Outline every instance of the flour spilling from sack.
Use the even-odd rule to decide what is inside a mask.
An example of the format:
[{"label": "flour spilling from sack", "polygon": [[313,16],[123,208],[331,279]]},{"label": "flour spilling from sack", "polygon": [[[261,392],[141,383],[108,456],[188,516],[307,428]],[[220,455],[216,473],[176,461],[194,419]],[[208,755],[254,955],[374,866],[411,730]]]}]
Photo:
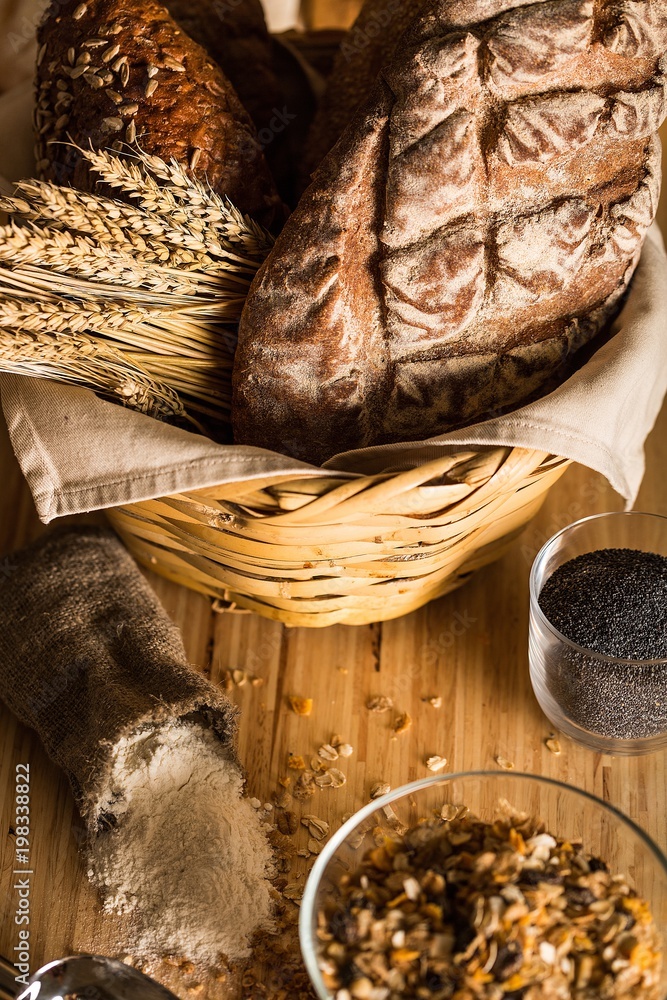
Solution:
[{"label": "flour spilling from sack", "polygon": [[243,778],[237,767],[226,759],[216,736],[198,723],[180,722],[137,733],[118,744],[110,783],[102,801],[102,814],[113,825],[98,836],[91,849],[89,877],[102,894],[105,911],[131,915],[137,932],[132,945],[136,957],[153,960],[172,954],[215,968],[223,957],[231,962],[249,956],[251,937],[258,931],[271,929],[271,850],[256,813],[246,798],[241,797]]}]

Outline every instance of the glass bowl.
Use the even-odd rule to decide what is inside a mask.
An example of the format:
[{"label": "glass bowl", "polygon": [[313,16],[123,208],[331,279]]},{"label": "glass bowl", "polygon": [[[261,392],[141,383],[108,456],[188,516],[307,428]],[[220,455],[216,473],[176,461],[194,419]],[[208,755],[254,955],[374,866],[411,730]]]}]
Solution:
[{"label": "glass bowl", "polygon": [[[667,860],[662,852],[636,824],[613,807],[590,794],[554,780],[520,773],[476,771],[434,776],[399,788],[362,808],[332,836],[317,859],[307,881],[301,906],[299,930],[302,955],[314,988],[320,1000],[332,1000],[321,976],[318,957],[317,916],[324,903],[335,900],[341,875],[358,867],[367,851],[375,846],[368,831],[377,825],[387,827],[386,810],[391,807],[402,823],[414,827],[420,818],[438,816],[444,804],[465,805],[483,821],[493,820],[504,800],[516,809],[541,818],[552,835],[566,839],[581,839],[585,851],[604,860],[612,872],[626,876],[641,897],[649,902],[664,945],[667,928]],[[660,995],[667,1000],[667,967],[663,966]]]},{"label": "glass bowl", "polygon": [[529,658],[531,683],[542,710],[554,726],[567,736],[592,750],[618,756],[646,754],[667,747],[667,659],[632,661],[616,658],[585,649],[562,634],[547,618],[538,603],[541,591],[548,579],[563,563],[588,552],[608,548],[628,548],[667,556],[667,517],[635,511],[595,515],[573,523],[552,537],[541,549],[534,561],[530,578]]}]

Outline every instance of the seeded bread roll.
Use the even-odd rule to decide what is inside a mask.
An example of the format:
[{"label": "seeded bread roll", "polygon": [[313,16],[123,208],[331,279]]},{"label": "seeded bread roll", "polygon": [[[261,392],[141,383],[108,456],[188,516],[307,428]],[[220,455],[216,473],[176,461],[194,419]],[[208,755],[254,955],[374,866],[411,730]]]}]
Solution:
[{"label": "seeded bread roll", "polygon": [[274,229],[285,217],[251,119],[229,82],[200,46],[190,39],[156,0],[90,0],[83,2],[55,0],[38,30],[38,53],[36,125],[38,170],[42,178],[88,190],[92,183],[86,165],[72,144],[96,148],[119,148],[136,140],[145,152],[188,165],[196,175],[207,180],[217,192],[227,195],[239,209]]},{"label": "seeded bread roll", "polygon": [[593,337],[615,309],[637,263],[646,231],[654,216],[659,193],[660,153],[656,132],[665,116],[667,11],[662,0],[552,0],[520,6],[488,0],[430,0],[379,77],[372,94],[323,163],[254,282],[243,313],[235,363],[233,415],[236,441],[260,445],[321,464],[334,453],[377,443],[426,438],[522,400],[540,388],[574,351]]},{"label": "seeded bread roll", "polygon": [[170,14],[187,35],[204,48],[230,81],[243,105],[252,118],[257,130],[267,127],[276,107],[280,107],[282,96],[280,83],[274,70],[272,42],[266,24],[261,0],[237,0],[231,3],[224,0],[163,0]]}]

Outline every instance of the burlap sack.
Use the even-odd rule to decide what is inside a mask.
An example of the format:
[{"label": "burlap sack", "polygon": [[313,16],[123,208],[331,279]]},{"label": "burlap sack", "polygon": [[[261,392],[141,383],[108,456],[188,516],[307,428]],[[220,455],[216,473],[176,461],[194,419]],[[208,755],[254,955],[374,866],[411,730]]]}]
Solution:
[{"label": "burlap sack", "polygon": [[238,711],[216,687],[188,666],[178,629],[173,625],[125,549],[109,530],[90,528],[58,529],[3,562],[0,572],[0,696],[21,721],[37,731],[50,757],[65,771],[89,834],[94,835],[105,823],[100,811],[100,795],[110,775],[114,750],[120,740],[144,726],[158,725],[187,716],[197,716],[219,736],[224,757],[238,765],[235,744]]}]

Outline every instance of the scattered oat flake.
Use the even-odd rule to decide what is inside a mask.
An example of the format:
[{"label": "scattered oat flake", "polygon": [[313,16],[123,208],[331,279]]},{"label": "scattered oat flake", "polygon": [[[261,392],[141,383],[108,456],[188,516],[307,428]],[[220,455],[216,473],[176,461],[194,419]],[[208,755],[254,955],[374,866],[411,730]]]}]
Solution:
[{"label": "scattered oat flake", "polygon": [[497,765],[502,768],[508,770],[512,770],[515,768],[515,764],[511,761],[504,757],[500,755],[496,755],[494,759]]},{"label": "scattered oat flake", "polygon": [[386,712],[392,709],[394,704],[392,698],[382,695],[377,695],[375,696],[371,696],[368,700],[366,706],[369,711],[379,714]]},{"label": "scattered oat flake", "polygon": [[442,705],[442,696],[431,696],[423,699],[422,700],[430,705],[438,710]]},{"label": "scattered oat flake", "polygon": [[290,754],[288,758],[287,767],[293,770],[306,770],[306,765],[305,761],[303,757],[299,755]]},{"label": "scattered oat flake", "polygon": [[317,840],[324,840],[329,833],[330,828],[327,822],[312,814],[302,816],[301,823],[308,829],[310,836]]},{"label": "scattered oat flake", "polygon": [[292,710],[296,715],[303,716],[310,716],[313,708],[313,699],[309,698],[305,698],[298,696],[289,696],[289,703]]},{"label": "scattered oat flake", "polygon": [[293,788],[292,793],[293,797],[298,800],[304,800],[313,796],[316,790],[315,781],[315,774],[311,771],[307,770],[300,774]]},{"label": "scattered oat flake", "polygon": [[447,764],[447,758],[438,755],[434,755],[427,758],[426,762],[426,766],[430,771],[436,772],[444,768]]},{"label": "scattered oat flake", "polygon": [[408,731],[412,725],[412,718],[406,711],[396,719],[393,724],[393,730],[396,735],[401,735]]},{"label": "scattered oat flake", "polygon": [[332,787],[339,788],[346,784],[346,777],[338,768],[331,768],[321,774],[316,776],[315,779],[316,784],[320,787]]},{"label": "scattered oat flake", "polygon": [[295,902],[300,901],[303,895],[303,886],[297,883],[293,882],[287,884],[281,894],[286,898]]},{"label": "scattered oat flake", "polygon": [[252,678],[251,683],[253,687],[260,687],[264,685],[264,679],[261,677],[256,676]]},{"label": "scattered oat flake", "polygon": [[343,737],[339,734],[334,734],[331,738],[330,743],[333,747],[337,748],[343,741]]},{"label": "scattered oat flake", "polygon": [[325,761],[334,761],[338,759],[339,753],[337,749],[330,744],[323,744],[318,751],[318,756]]},{"label": "scattered oat flake", "polygon": [[321,847],[317,840],[314,838],[309,838],[307,843],[307,847],[311,855],[317,855],[320,853]]},{"label": "scattered oat flake", "polygon": [[354,751],[353,747],[347,743],[339,743],[336,748],[340,757],[346,758],[352,755]]},{"label": "scattered oat flake", "polygon": [[244,670],[236,669],[232,671],[232,677],[234,684],[238,686],[242,686],[246,684],[248,678]]},{"label": "scattered oat flake", "polygon": [[377,782],[372,785],[370,792],[370,797],[372,801],[383,796],[391,791],[391,786],[385,782]]},{"label": "scattered oat flake", "polygon": [[553,755],[557,756],[561,754],[561,745],[558,739],[552,736],[545,740],[545,746]]}]

